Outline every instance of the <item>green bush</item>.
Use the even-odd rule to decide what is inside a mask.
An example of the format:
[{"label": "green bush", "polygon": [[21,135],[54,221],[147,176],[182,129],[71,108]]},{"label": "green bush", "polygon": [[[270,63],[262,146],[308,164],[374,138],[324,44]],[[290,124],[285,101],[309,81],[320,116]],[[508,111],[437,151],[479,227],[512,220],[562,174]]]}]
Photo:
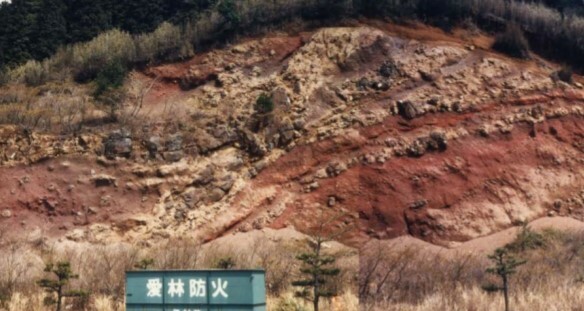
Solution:
[{"label": "green bush", "polygon": [[13,70],[9,73],[11,80],[16,82],[23,83],[29,86],[38,86],[43,84],[47,82],[49,78],[49,67],[47,61],[39,62],[34,60],[30,60],[23,65]]},{"label": "green bush", "polygon": [[256,101],[255,108],[256,112],[261,113],[269,113],[273,111],[274,109],[274,104],[272,99],[268,94],[264,93],[262,93],[258,98]]},{"label": "green bush", "polygon": [[529,44],[522,31],[520,27],[514,24],[510,24],[507,28],[505,32],[497,36],[495,41],[493,45],[493,49],[513,57],[524,59],[529,59]]},{"label": "green bush", "polygon": [[241,19],[237,6],[234,0],[224,0],[219,3],[218,8],[218,12],[225,18],[228,23],[231,23],[231,26],[235,27],[236,26],[240,23]]},{"label": "green bush", "polygon": [[71,47],[71,52],[72,60],[70,61],[73,68],[74,78],[79,82],[85,82],[94,79],[101,70],[105,64],[115,61],[119,61],[125,65],[133,62],[135,58],[135,48],[132,36],[128,33],[115,29],[102,34],[90,41],[82,44],[77,44]]},{"label": "green bush", "polygon": [[517,235],[516,239],[512,242],[507,245],[506,244],[506,248],[512,251],[517,252],[524,252],[522,251],[537,249],[545,246],[546,242],[544,236],[537,232],[533,231],[524,223],[521,230]]},{"label": "green bush", "polygon": [[120,88],[123,84],[127,74],[127,70],[124,64],[119,60],[113,60],[105,65],[105,66],[97,75],[96,80],[95,78],[96,87],[94,95],[98,97],[108,90]]},{"label": "green bush", "polygon": [[158,61],[182,59],[192,56],[194,52],[188,38],[186,36],[183,32],[180,27],[167,23],[162,23],[154,32],[140,35],[135,37],[136,59],[137,62],[154,62]]}]

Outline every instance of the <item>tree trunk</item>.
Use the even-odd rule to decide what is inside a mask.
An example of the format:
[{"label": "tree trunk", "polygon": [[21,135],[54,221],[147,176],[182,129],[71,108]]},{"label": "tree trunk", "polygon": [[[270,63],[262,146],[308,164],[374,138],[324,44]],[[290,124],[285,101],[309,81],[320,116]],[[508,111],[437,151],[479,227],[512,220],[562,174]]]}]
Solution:
[{"label": "tree trunk", "polygon": [[509,311],[509,299],[508,286],[508,282],[507,277],[505,274],[503,277],[503,286],[505,305],[505,311]]},{"label": "tree trunk", "polygon": [[57,304],[57,309],[55,310],[60,311],[61,311],[62,297],[62,288],[63,287],[59,286],[57,294],[58,295]]}]

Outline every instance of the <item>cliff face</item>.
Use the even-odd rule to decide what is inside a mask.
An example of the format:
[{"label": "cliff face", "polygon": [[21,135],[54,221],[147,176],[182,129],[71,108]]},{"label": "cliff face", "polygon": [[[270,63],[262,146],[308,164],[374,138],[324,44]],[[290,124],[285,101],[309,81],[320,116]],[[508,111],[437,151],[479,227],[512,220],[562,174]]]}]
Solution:
[{"label": "cliff face", "polygon": [[[62,136],[25,131],[15,126],[1,127],[0,166],[1,225],[15,234],[44,235],[91,242],[151,240],[181,235],[210,240],[230,232],[293,226],[304,233],[323,220],[335,218],[330,228],[351,230],[340,240],[355,247],[373,238],[382,240],[408,234],[434,243],[450,245],[500,231],[519,222],[557,215],[582,219],[584,208],[584,106],[584,92],[578,81],[571,85],[551,79],[557,68],[541,60],[519,61],[488,51],[488,37],[466,39],[427,28],[409,29],[391,25],[362,26],[326,29],[295,35],[272,35],[258,39],[250,39],[229,48],[207,52],[183,63],[152,67],[132,74],[126,86],[131,95],[124,109],[124,124],[97,125],[74,135]],[[254,106],[262,93],[270,97],[274,107],[270,112]]]}]

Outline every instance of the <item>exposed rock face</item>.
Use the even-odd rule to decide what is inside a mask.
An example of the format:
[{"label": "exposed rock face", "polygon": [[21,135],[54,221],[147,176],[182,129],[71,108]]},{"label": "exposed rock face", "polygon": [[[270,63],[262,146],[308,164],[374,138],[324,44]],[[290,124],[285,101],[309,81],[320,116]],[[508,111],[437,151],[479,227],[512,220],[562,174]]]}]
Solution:
[{"label": "exposed rock face", "polygon": [[169,136],[166,142],[165,147],[165,151],[163,154],[164,159],[170,162],[177,162],[181,160],[184,155],[183,152],[183,145],[182,147],[183,141],[181,133]]},{"label": "exposed rock face", "polygon": [[129,157],[132,152],[132,140],[131,135],[128,131],[124,130],[118,130],[110,133],[103,143],[104,147],[104,153],[107,158],[112,159],[116,157]]},{"label": "exposed rock face", "polygon": [[[139,240],[160,239],[188,234],[204,241],[232,231],[293,226],[304,232],[325,217],[343,215],[332,224],[335,228],[353,228],[342,241],[357,246],[369,239],[385,239],[407,234],[440,244],[468,240],[503,229],[521,221],[558,214],[584,220],[584,162],[583,91],[577,88],[578,75],[573,85],[556,84],[549,76],[555,69],[539,63],[521,64],[483,50],[468,50],[455,39],[437,43],[392,37],[380,29],[366,27],[326,28],[304,36],[281,36],[249,40],[233,48],[206,52],[184,63],[168,64],[133,74],[131,81],[153,86],[144,97],[143,123],[129,131],[93,129],[70,138],[21,130],[16,127],[0,127],[0,174],[12,177],[0,184],[3,201],[0,225],[9,224],[19,231],[34,225],[46,229],[49,235],[77,241]],[[274,109],[260,112],[254,107],[260,94],[268,94]]]}]

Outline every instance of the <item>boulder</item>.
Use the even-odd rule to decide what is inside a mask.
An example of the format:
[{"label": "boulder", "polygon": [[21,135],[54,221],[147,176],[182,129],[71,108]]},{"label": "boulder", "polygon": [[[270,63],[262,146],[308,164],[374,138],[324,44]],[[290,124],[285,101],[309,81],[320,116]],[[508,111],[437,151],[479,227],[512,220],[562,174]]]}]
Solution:
[{"label": "boulder", "polygon": [[220,201],[226,194],[224,191],[219,188],[215,188],[209,192],[208,196],[208,200],[213,203],[216,202]]},{"label": "boulder", "polygon": [[12,211],[8,209],[4,209],[0,214],[1,217],[4,218],[8,218],[12,217]]},{"label": "boulder", "polygon": [[124,130],[117,130],[110,133],[103,143],[104,147],[104,155],[109,159],[113,159],[117,157],[122,157],[129,158],[132,152],[132,140],[131,136],[129,132]]},{"label": "boulder", "polygon": [[257,157],[263,157],[267,152],[267,148],[260,138],[256,135],[247,130],[243,130],[239,131],[239,136],[240,146],[247,152],[252,156]]},{"label": "boulder", "polygon": [[397,103],[399,115],[408,120],[411,120],[417,117],[419,113],[418,110],[412,102],[408,101],[398,101]]},{"label": "boulder", "polygon": [[116,181],[116,178],[112,176],[104,174],[100,174],[92,177],[91,176],[91,181],[93,182],[96,187],[102,187],[115,185]]},{"label": "boulder", "polygon": [[389,78],[399,74],[399,70],[396,64],[391,60],[387,60],[379,67],[378,72],[382,77]]},{"label": "boulder", "polygon": [[197,176],[195,177],[193,181],[193,185],[198,186],[202,186],[206,185],[210,183],[214,180],[214,171],[213,166],[209,165],[205,167],[205,168],[198,172]]},{"label": "boulder", "polygon": [[189,188],[182,194],[182,198],[186,206],[190,209],[191,209],[195,208],[197,204],[201,201],[201,196],[200,191],[194,188]]}]

